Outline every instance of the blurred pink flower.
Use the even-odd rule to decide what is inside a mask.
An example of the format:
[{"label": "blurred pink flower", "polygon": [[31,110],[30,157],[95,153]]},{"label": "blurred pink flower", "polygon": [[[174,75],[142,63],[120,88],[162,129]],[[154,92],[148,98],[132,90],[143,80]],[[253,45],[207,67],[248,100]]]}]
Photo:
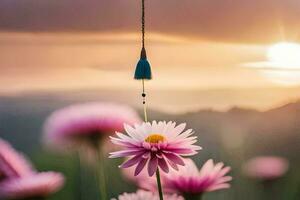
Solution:
[{"label": "blurred pink flower", "polygon": [[48,144],[52,145],[56,148],[76,147],[77,145],[98,143],[103,138],[108,137],[108,135],[112,134],[116,131],[123,131],[123,123],[133,124],[141,121],[138,115],[134,110],[127,106],[109,103],[98,103],[89,103],[72,105],[54,112],[47,120],[44,127],[44,141]]},{"label": "blurred pink flower", "polygon": [[126,149],[111,153],[110,158],[125,157],[132,157],[119,167],[126,168],[136,165],[135,171],[135,175],[138,175],[147,164],[148,174],[149,176],[153,176],[158,168],[162,169],[165,173],[169,173],[169,166],[177,170],[179,165],[184,166],[185,164],[181,156],[189,156],[197,154],[197,151],[202,148],[196,145],[195,146],[197,136],[190,136],[194,133],[192,129],[184,130],[187,124],[181,124],[177,126],[175,122],[159,122],[153,121],[152,124],[148,122],[140,125],[136,125],[133,127],[125,124],[124,127],[128,135],[117,132],[117,137],[110,137],[113,143],[121,146]]},{"label": "blurred pink flower", "polygon": [[194,162],[190,159],[185,159],[186,167],[180,167],[179,171],[171,171],[170,173],[163,176],[163,180],[164,188],[169,192],[176,192],[185,195],[199,195],[199,196],[205,192],[209,192],[217,190],[229,188],[231,186],[228,182],[232,180],[232,177],[225,175],[230,171],[230,167],[224,167],[224,163],[220,163],[214,164],[212,159],[208,160],[202,167],[199,171],[197,167]]},{"label": "blurred pink flower", "polygon": [[19,177],[22,176],[30,175],[35,172],[30,163],[25,157],[25,156],[13,149],[10,144],[0,138],[0,177],[5,178]]},{"label": "blurred pink flower", "polygon": [[289,164],[287,160],[283,158],[274,156],[259,156],[261,157],[256,157],[251,159],[244,164],[243,167],[243,171],[248,177],[260,179],[265,180],[270,180],[278,178],[284,175],[287,171],[289,167]]},{"label": "blurred pink flower", "polygon": [[[111,199],[114,200],[159,200],[159,196],[156,194],[151,192],[140,190],[139,190],[135,193],[125,193],[121,195],[119,195],[118,199]],[[175,194],[171,195],[165,195],[164,198],[166,200],[184,200],[183,198]]]},{"label": "blurred pink flower", "polygon": [[21,154],[11,147],[11,145],[4,140],[0,139],[0,199],[23,199],[29,197],[35,197],[46,196],[51,193],[56,191],[63,185],[64,181],[64,177],[60,173],[50,172],[39,173],[33,168],[28,160]]},{"label": "blurred pink flower", "polygon": [[0,183],[0,198],[9,199],[24,199],[34,197],[45,197],[59,190],[63,186],[64,182],[64,177],[60,173],[50,172],[45,172],[43,173],[39,173],[28,176],[17,178],[13,178],[5,180]]}]

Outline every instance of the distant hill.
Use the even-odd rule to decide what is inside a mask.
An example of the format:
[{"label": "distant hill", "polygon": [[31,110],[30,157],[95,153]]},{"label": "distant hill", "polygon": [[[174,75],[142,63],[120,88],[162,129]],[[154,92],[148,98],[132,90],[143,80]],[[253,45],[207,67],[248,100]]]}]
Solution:
[{"label": "distant hill", "polygon": [[274,154],[291,157],[291,159],[298,160],[298,154],[291,154],[291,152],[296,152],[300,153],[300,101],[296,101],[264,112],[252,109],[247,109],[236,107],[231,108],[227,111],[218,111],[210,109],[202,110],[179,115],[169,115],[158,113],[152,114],[152,119],[170,119],[183,122],[187,122],[189,127],[194,128],[200,139],[200,144],[204,139],[204,144],[209,148],[214,145],[217,149],[219,145],[232,150],[243,151],[248,156],[259,154]]},{"label": "distant hill", "polygon": [[[219,111],[211,109],[203,109],[196,112],[191,112],[183,114],[171,114],[155,111],[150,111],[150,119],[163,120],[175,120],[179,122],[187,122],[188,126],[194,129],[199,136],[200,144],[215,149],[216,153],[220,147],[234,150],[243,151],[246,155],[250,155],[260,153],[267,153],[289,154],[289,152],[300,152],[300,145],[298,145],[300,140],[300,101],[291,103],[264,112],[252,109],[247,109],[234,107],[226,111]],[[27,152],[31,152],[39,147],[42,125],[47,116],[54,110],[69,104],[84,101],[81,99],[64,98],[36,96],[26,96],[22,97],[0,97],[0,136],[7,139]]]},{"label": "distant hill", "polygon": [[[170,113],[180,113],[188,111],[193,111],[211,108],[222,110],[227,110],[238,105],[238,107],[257,109],[261,111],[265,111],[300,99],[300,87],[293,87],[285,88],[275,87],[273,88],[238,88],[232,89],[228,88],[204,89],[186,89],[166,90],[168,89],[152,90],[150,87],[147,91],[147,94],[149,102],[148,106],[153,109],[162,111],[166,111]],[[140,96],[142,92],[138,89],[99,89],[96,88],[92,89],[64,90],[20,92],[15,94],[6,94],[7,99],[21,100],[26,99],[33,99],[36,101],[47,101],[51,104],[51,99],[53,102],[60,101],[93,101],[97,100],[104,101],[116,101],[134,106],[141,105],[141,101]],[[5,94],[0,93],[0,97],[5,98]],[[11,95],[16,95],[11,98]]]}]

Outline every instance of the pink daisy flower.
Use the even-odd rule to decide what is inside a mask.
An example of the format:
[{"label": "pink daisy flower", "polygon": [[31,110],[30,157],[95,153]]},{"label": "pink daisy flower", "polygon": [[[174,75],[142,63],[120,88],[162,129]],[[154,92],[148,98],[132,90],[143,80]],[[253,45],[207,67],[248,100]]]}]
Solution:
[{"label": "pink daisy flower", "polygon": [[252,159],[251,159],[243,165],[243,170],[246,175],[252,178],[255,178],[265,180],[270,180],[278,178],[284,175],[287,171],[289,167],[289,164],[287,160],[283,158],[274,156],[259,156],[261,157],[256,157]]},{"label": "pink daisy flower", "polygon": [[108,137],[108,135],[112,134],[116,131],[122,131],[124,123],[132,124],[140,122],[140,119],[138,115],[134,110],[127,106],[109,103],[86,103],[82,104],[72,105],[52,113],[45,123],[44,130],[45,135],[44,139],[46,143],[52,145],[56,148],[64,147],[72,147],[84,144],[92,145],[96,144],[104,138]]},{"label": "pink daisy flower", "polygon": [[23,155],[12,148],[10,144],[0,138],[0,175],[0,179],[16,177],[31,175],[34,171],[29,161]]},{"label": "pink daisy flower", "polygon": [[63,186],[64,182],[64,177],[60,173],[50,172],[45,172],[43,173],[39,173],[24,177],[7,179],[7,180],[0,182],[0,198],[7,199],[23,199],[35,197],[45,197],[59,190]]},{"label": "pink daisy flower", "polygon": [[199,171],[194,162],[190,159],[185,159],[186,165],[185,167],[180,167],[179,171],[172,171],[168,174],[164,175],[163,179],[163,183],[166,191],[171,192],[177,192],[184,195],[190,196],[201,195],[206,192],[209,192],[217,190],[229,188],[231,186],[228,182],[232,180],[232,177],[225,175],[230,171],[230,167],[224,167],[224,163],[220,163],[214,164],[212,159],[208,160],[202,167]]},{"label": "pink daisy flower", "polygon": [[[125,193],[119,196],[118,199],[111,199],[114,200],[159,200],[159,196],[156,194],[151,192],[140,190],[139,190],[135,193]],[[184,200],[183,198],[175,194],[171,195],[165,195],[164,198],[166,200]]]},{"label": "pink daisy flower", "polygon": [[118,137],[111,137],[112,142],[125,148],[124,150],[110,153],[110,158],[125,157],[130,157],[130,159],[123,163],[120,167],[123,168],[127,168],[136,165],[135,171],[135,175],[138,175],[147,164],[148,174],[149,176],[153,176],[156,171],[159,168],[168,174],[169,170],[169,166],[176,170],[178,169],[178,165],[184,166],[185,164],[181,156],[189,156],[197,154],[197,150],[202,148],[194,144],[197,142],[196,136],[190,136],[194,133],[192,129],[184,130],[187,124],[181,124],[177,126],[175,122],[158,122],[154,121],[151,123],[147,122],[140,125],[136,125],[133,127],[125,124],[124,127],[128,135],[123,134],[119,132],[116,133]]}]

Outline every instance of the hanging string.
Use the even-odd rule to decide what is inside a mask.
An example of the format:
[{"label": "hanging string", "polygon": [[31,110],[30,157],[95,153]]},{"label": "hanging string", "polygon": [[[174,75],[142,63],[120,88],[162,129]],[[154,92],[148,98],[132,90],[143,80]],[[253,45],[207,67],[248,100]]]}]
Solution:
[{"label": "hanging string", "polygon": [[142,0],[142,48],[145,48],[145,0]]},{"label": "hanging string", "polygon": [[[136,68],[134,78],[142,81],[142,99],[144,115],[144,122],[148,122],[147,110],[146,97],[145,84],[145,80],[149,80],[152,78],[151,67],[147,59],[146,51],[145,46],[145,0],[141,0],[142,2],[142,13],[141,22],[142,28],[141,26],[142,32],[142,45],[141,56]],[[160,175],[159,169],[157,169],[156,174],[157,183],[159,195],[159,199],[161,200],[165,199],[163,197],[163,193],[161,184]]]},{"label": "hanging string", "polygon": [[[145,51],[145,0],[142,0],[142,20],[141,18],[142,26],[142,52]],[[146,80],[142,79],[142,99],[144,115],[144,121],[146,122],[148,121],[147,112],[146,96],[145,87],[145,81]]]}]

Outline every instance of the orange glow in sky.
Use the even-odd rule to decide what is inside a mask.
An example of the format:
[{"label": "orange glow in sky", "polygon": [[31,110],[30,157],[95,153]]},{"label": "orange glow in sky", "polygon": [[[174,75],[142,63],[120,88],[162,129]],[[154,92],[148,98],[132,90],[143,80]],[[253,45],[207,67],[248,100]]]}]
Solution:
[{"label": "orange glow in sky", "polygon": [[[0,56],[2,71],[1,85],[0,90],[3,91],[45,89],[70,89],[95,87],[104,88],[134,88],[137,84],[131,79],[136,64],[139,52],[139,37],[135,34],[60,34],[20,34],[3,33],[1,37]],[[176,37],[169,37],[157,34],[150,34],[148,42],[148,56],[152,64],[155,81],[151,82],[149,86],[157,89],[161,88],[196,89],[243,87],[260,87],[273,84],[265,79],[256,71],[239,67],[239,64],[265,56],[264,47],[260,46],[219,43],[207,41],[188,40]],[[5,87],[10,84],[10,88]]]},{"label": "orange glow in sky", "polygon": [[[258,90],[266,88],[279,88],[286,91],[280,101],[298,97],[295,93],[287,89],[300,86],[300,45],[299,12],[300,4],[293,0],[266,0],[212,1],[152,0],[147,3],[146,41],[148,57],[152,65],[154,80],[146,84],[150,90],[210,91],[221,90]],[[140,86],[132,77],[140,52],[140,6],[136,1],[128,0],[118,0],[112,1],[102,0],[89,2],[61,0],[53,4],[52,0],[46,0],[37,4],[35,0],[28,0],[26,4],[16,0],[0,1],[0,94],[15,94],[33,91],[70,91],[87,90],[93,88],[109,90],[137,90]],[[260,99],[252,93],[251,105],[258,104]],[[269,102],[269,98],[264,98],[265,102]]]}]

